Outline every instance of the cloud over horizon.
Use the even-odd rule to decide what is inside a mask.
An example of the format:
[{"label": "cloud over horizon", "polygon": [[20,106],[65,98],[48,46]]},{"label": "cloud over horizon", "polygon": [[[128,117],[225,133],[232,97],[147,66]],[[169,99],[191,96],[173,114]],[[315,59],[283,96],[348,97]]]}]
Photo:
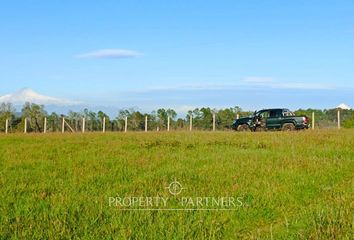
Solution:
[{"label": "cloud over horizon", "polygon": [[138,57],[144,55],[141,53],[136,51],[124,49],[102,49],[94,51],[93,51],[77,55],[76,57],[80,58],[97,59],[112,59],[129,58],[133,58]]},{"label": "cloud over horizon", "polygon": [[225,83],[208,83],[200,84],[202,83],[192,84],[166,85],[164,86],[151,86],[146,89],[140,91],[144,92],[165,91],[201,91],[226,90],[252,88],[263,88],[264,90],[269,89],[283,89],[306,90],[330,90],[337,89],[342,87],[324,83],[320,84],[311,83],[303,82],[293,82],[277,81],[271,77],[246,77],[238,81]]},{"label": "cloud over horizon", "polygon": [[249,77],[246,77],[240,81],[243,86],[245,86],[270,88],[283,89],[291,89],[312,90],[328,90],[335,89],[339,87],[333,84],[324,83],[320,83],[298,82],[294,82],[278,81],[271,77],[264,77],[253,76]]}]

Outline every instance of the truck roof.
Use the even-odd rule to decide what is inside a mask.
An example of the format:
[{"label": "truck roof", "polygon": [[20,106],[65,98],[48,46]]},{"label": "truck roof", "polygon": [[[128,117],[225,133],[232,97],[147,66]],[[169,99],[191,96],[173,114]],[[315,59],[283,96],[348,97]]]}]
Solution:
[{"label": "truck roof", "polygon": [[286,110],[291,111],[289,109],[285,108],[265,108],[267,109],[262,109],[258,111],[272,110]]}]

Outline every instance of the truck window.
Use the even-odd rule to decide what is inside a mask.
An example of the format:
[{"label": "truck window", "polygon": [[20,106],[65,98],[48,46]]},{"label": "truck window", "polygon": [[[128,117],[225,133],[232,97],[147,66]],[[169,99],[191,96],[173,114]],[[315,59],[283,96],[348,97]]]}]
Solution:
[{"label": "truck window", "polygon": [[259,116],[263,119],[268,118],[270,114],[270,112],[268,111],[264,111],[260,113]]},{"label": "truck window", "polygon": [[294,116],[296,115],[292,112],[288,110],[284,110],[283,115],[284,116]]},{"label": "truck window", "polygon": [[273,118],[277,118],[281,117],[281,112],[283,111],[279,110],[271,110],[270,112],[270,116],[268,117]]}]

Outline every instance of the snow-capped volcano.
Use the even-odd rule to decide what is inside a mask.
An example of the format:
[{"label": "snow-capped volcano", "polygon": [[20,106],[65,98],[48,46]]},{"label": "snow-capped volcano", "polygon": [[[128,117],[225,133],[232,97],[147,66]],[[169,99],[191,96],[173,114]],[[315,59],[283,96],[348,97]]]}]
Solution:
[{"label": "snow-capped volcano", "polygon": [[345,110],[349,110],[352,108],[346,104],[342,103],[335,108],[339,108]]},{"label": "snow-capped volcano", "polygon": [[16,92],[0,96],[0,102],[9,102],[16,105],[19,104],[24,104],[25,102],[29,102],[44,105],[57,105],[61,106],[74,105],[81,103],[79,102],[63,99],[53,97],[42,95],[28,88],[23,88]]}]

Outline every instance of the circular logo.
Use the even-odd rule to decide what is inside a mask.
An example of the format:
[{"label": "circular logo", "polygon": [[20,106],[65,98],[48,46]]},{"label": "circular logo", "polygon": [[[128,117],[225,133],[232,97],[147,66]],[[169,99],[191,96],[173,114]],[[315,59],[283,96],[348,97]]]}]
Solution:
[{"label": "circular logo", "polygon": [[177,180],[176,182],[176,178],[174,181],[170,183],[168,187],[165,187],[169,190],[170,194],[175,195],[175,196],[181,193],[184,188],[182,186]]}]

